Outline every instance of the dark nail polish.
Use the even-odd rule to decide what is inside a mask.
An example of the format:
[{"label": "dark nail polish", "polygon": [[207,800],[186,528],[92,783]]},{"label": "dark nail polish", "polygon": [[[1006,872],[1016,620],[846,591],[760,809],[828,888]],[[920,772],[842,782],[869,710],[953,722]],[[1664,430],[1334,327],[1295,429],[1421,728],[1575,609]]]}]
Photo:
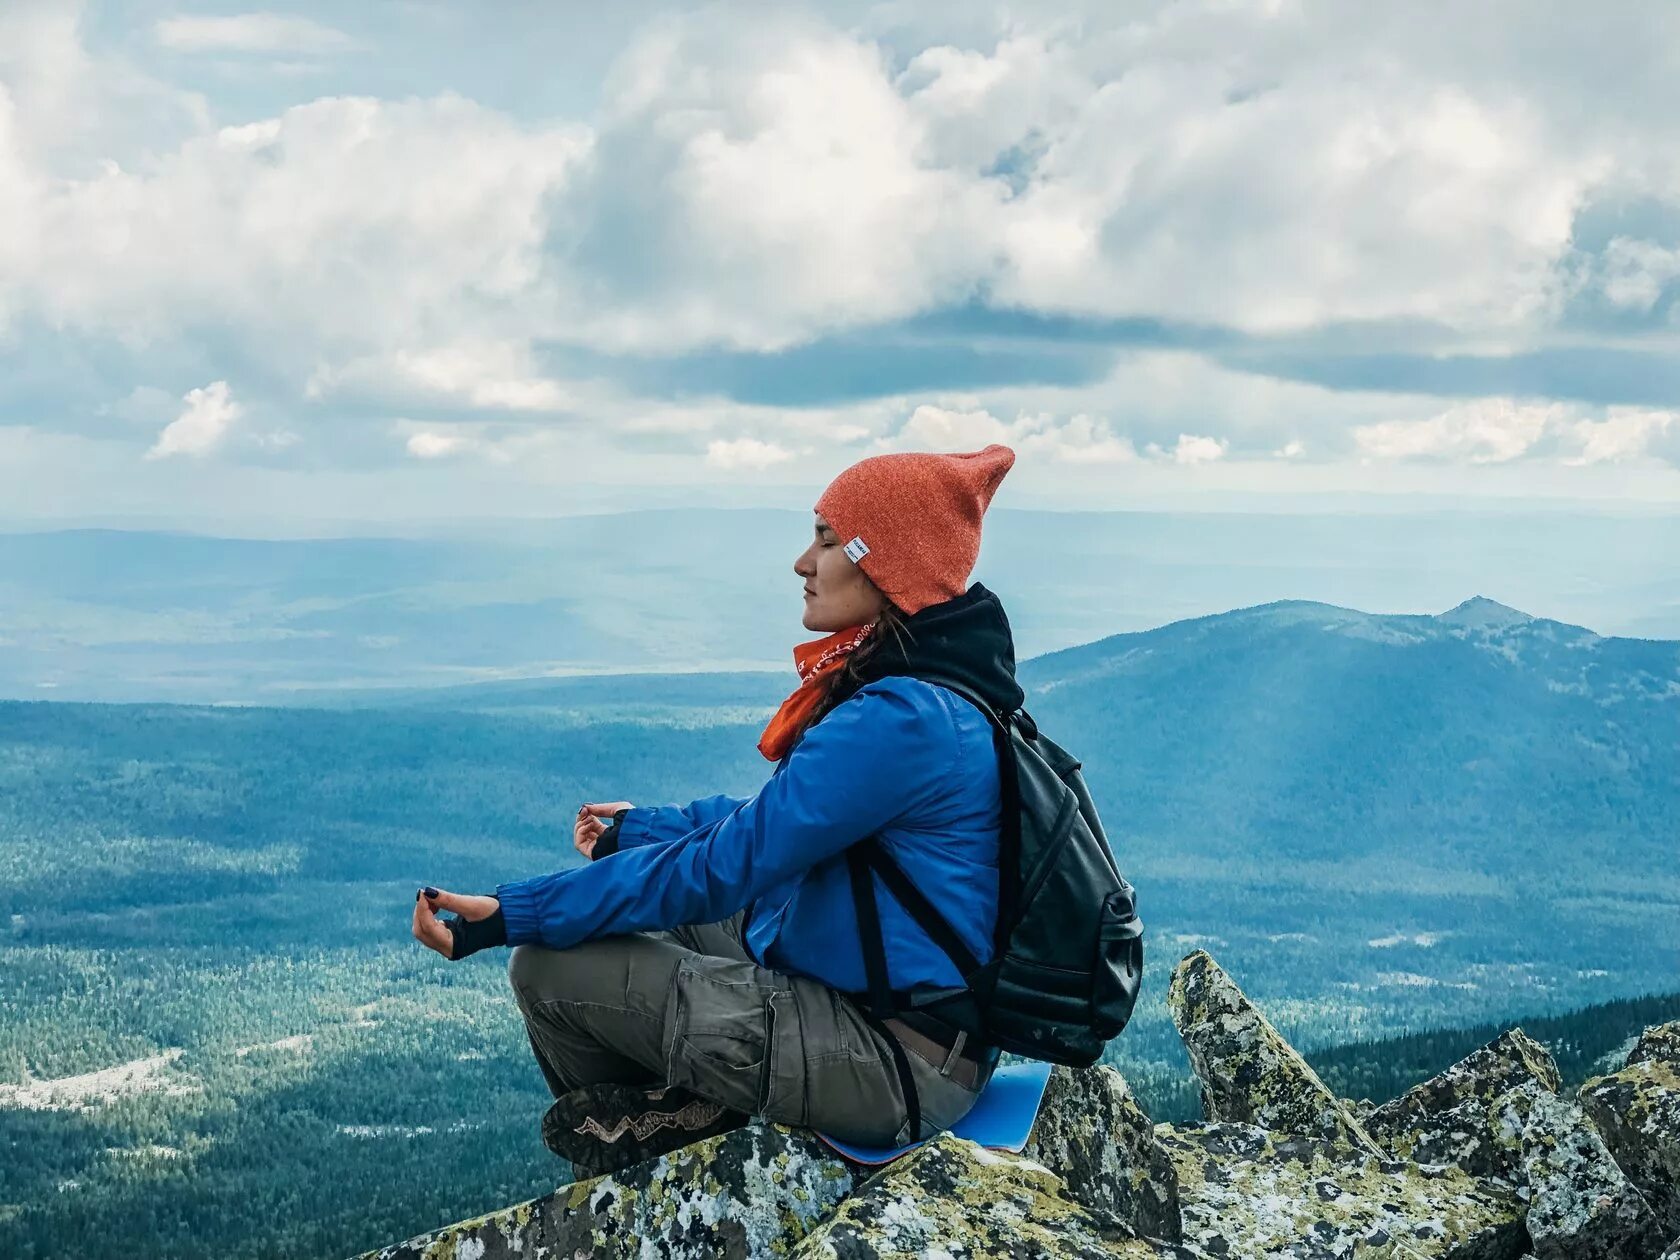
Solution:
[{"label": "dark nail polish", "polygon": [[439,890],[433,887],[427,886],[423,891],[426,897],[434,899],[439,895]]}]

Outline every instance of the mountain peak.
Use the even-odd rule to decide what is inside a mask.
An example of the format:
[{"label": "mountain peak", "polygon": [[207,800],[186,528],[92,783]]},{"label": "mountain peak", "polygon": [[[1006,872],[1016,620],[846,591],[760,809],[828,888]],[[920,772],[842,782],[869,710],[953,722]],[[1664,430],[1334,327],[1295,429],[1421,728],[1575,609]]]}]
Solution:
[{"label": "mountain peak", "polygon": [[1449,624],[1482,628],[1503,628],[1535,621],[1533,616],[1483,596],[1475,595],[1434,618],[1438,621]]}]

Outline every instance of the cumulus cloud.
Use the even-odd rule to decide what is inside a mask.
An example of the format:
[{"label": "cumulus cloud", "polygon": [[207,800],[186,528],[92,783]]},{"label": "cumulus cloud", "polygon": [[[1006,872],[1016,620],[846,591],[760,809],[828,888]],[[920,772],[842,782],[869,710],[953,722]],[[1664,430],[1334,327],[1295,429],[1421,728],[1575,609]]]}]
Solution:
[{"label": "cumulus cloud", "polygon": [[462,435],[420,431],[412,434],[406,439],[406,449],[410,455],[420,459],[437,459],[461,453],[470,448],[470,440]]},{"label": "cumulus cloud", "polygon": [[1023,458],[1040,457],[1063,463],[1098,464],[1132,463],[1140,457],[1130,437],[1115,433],[1109,420],[1082,412],[1061,418],[1049,412],[1023,413],[1007,423],[983,409],[957,410],[930,404],[917,405],[901,429],[894,435],[875,444],[883,450],[912,449],[958,450],[975,449],[997,441],[1011,446]]},{"label": "cumulus cloud", "polygon": [[144,455],[149,460],[178,455],[201,457],[208,454],[221,444],[233,424],[243,413],[243,407],[233,399],[227,381],[217,380],[204,387],[191,390],[184,398],[185,408],[159,435],[155,443]]},{"label": "cumulus cloud", "polygon": [[[1229,447],[1228,440],[1199,435],[1181,434],[1169,455],[1175,463],[1186,465],[1194,465],[1215,461],[1224,457]],[[1159,452],[1153,445],[1150,449],[1151,455]]]},{"label": "cumulus cloud", "polygon": [[1674,412],[1632,407],[1609,407],[1601,419],[1586,413],[1592,410],[1575,404],[1526,402],[1496,397],[1460,403],[1427,418],[1394,420],[1354,427],[1353,434],[1359,449],[1370,456],[1387,459],[1452,459],[1473,463],[1504,463],[1528,456],[1553,455],[1566,465],[1624,461],[1652,454],[1657,441],[1674,424]]},{"label": "cumulus cloud", "polygon": [[[1047,386],[1032,373],[974,394],[965,385],[841,408],[756,409],[655,384],[663,399],[612,397],[593,369],[621,354],[634,363],[786,349],[952,308],[1139,322],[1195,344],[1334,346],[1337,335],[1412,337],[1408,348],[1521,352],[1562,336],[1575,297],[1656,338],[1680,277],[1680,141],[1666,121],[1680,106],[1657,11],[1630,9],[1613,57],[1578,56],[1602,16],[1560,7],[1536,24],[1503,0],[1457,15],[1450,45],[1409,14],[1323,4],[1231,5],[1221,0],[1015,9],[1007,20],[973,5],[873,6],[856,29],[803,10],[711,6],[641,26],[604,77],[597,102],[571,117],[519,117],[456,94],[324,97],[220,125],[205,98],[153,77],[188,52],[316,55],[350,49],[335,27],[266,12],[169,18],[137,32],[153,73],[82,37],[78,5],[19,0],[0,11],[0,333],[34,328],[192,366],[125,375],[99,397],[118,400],[143,380],[239,378],[245,406],[286,419],[261,436],[178,416],[147,455],[360,449],[397,462],[529,449],[544,429],[592,427],[638,452],[739,469],[787,465],[834,448],[975,447],[997,439],[1048,462],[1205,483],[1248,461],[1289,477],[1338,458],[1508,467],[1543,457],[1568,466],[1675,458],[1676,429],[1664,412],[1503,398],[1449,401],[1302,386],[1217,367],[1204,353],[1115,351],[1116,374],[1088,387]],[[1117,325],[1071,321],[1089,349]],[[469,412],[502,430],[440,426]],[[421,417],[393,437],[390,415]]]},{"label": "cumulus cloud", "polygon": [[[1268,332],[1348,320],[1421,319],[1476,329],[1521,327],[1558,309],[1576,209],[1616,169],[1615,152],[1658,142],[1633,135],[1583,137],[1542,91],[1467,79],[1404,40],[1361,39],[1318,57],[1338,23],[1322,13],[1317,25],[1212,3],[1174,6],[1139,22],[1017,30],[977,48],[935,43],[897,70],[882,45],[811,18],[716,8],[655,22],[633,40],[607,79],[596,119],[531,126],[454,96],[396,102],[326,97],[257,122],[193,135],[143,173],[121,169],[28,194],[35,262],[13,279],[51,317],[117,328],[178,326],[211,312],[250,327],[285,319],[334,361],[371,341],[449,343],[482,323],[608,348],[665,351],[712,344],[764,350],[976,298],[1043,311],[1152,316]],[[158,33],[176,47],[332,46],[343,36],[305,20],[259,14],[166,19]],[[1627,248],[1610,263],[1615,301],[1641,301],[1668,261]],[[277,291],[337,316],[315,331],[286,309],[263,313]],[[1656,170],[1675,167],[1673,143],[1643,155]]]},{"label": "cumulus cloud", "polygon": [[355,47],[355,41],[339,30],[306,18],[262,12],[232,15],[178,15],[158,20],[154,28],[155,39],[164,47],[181,52],[219,52],[322,53],[343,51]]},{"label": "cumulus cloud", "polygon": [[1561,404],[1521,403],[1509,398],[1487,398],[1453,406],[1433,416],[1416,420],[1398,420],[1356,427],[1353,434],[1361,451],[1383,458],[1431,457],[1464,459],[1474,463],[1501,462],[1517,458],[1530,450],[1548,429],[1566,415],[1567,409]]},{"label": "cumulus cloud", "polygon": [[1604,420],[1578,419],[1567,425],[1567,437],[1576,450],[1562,461],[1569,465],[1624,461],[1659,453],[1659,444],[1665,437],[1680,438],[1680,413],[1629,407],[1610,407]]},{"label": "cumulus cloud", "polygon": [[1646,312],[1654,307],[1668,285],[1680,277],[1680,248],[1667,248],[1654,242],[1618,236],[1609,241],[1601,256],[1601,286],[1607,300],[1616,307]]},{"label": "cumulus cloud", "polygon": [[445,345],[397,349],[386,354],[361,358],[339,365],[322,365],[313,372],[304,388],[305,397],[315,399],[337,395],[417,398],[454,401],[468,407],[489,410],[550,412],[563,410],[577,401],[565,383],[538,374],[533,364],[529,345],[515,341],[490,341],[466,338]]},{"label": "cumulus cloud", "polygon": [[748,437],[713,440],[707,443],[705,462],[712,467],[730,470],[759,470],[793,459],[793,453],[779,444]]}]

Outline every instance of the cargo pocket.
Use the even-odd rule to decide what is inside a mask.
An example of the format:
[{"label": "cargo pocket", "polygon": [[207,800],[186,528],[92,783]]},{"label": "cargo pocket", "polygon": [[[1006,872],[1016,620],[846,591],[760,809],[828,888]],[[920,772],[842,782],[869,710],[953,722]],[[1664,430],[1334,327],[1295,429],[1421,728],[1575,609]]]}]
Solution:
[{"label": "cargo pocket", "polygon": [[731,1108],[750,1114],[760,1112],[773,1056],[767,1051],[768,999],[780,996],[751,982],[724,981],[682,963],[673,984],[671,1034],[667,1057],[667,1080]]},{"label": "cargo pocket", "polygon": [[803,1126],[808,1123],[809,1101],[807,1090],[807,1059],[802,1017],[795,991],[790,989],[770,992],[766,1006],[769,1027],[766,1043],[766,1089],[761,1113],[775,1122],[793,1126]]}]

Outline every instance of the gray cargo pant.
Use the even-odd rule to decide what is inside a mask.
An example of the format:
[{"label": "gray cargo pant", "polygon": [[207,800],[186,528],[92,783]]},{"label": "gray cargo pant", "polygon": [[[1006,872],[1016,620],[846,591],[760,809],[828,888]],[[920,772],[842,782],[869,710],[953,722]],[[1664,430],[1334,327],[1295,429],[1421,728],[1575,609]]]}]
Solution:
[{"label": "gray cargo pant", "polygon": [[[508,971],[533,1050],[554,1096],[597,1082],[679,1086],[730,1108],[792,1126],[808,1126],[860,1144],[897,1145],[911,1140],[907,1110],[890,1047],[842,996],[815,979],[765,969],[749,961],[741,941],[742,913],[717,923],[601,938],[562,951],[525,943],[512,948]],[[921,1105],[923,1138],[949,1126],[966,1114],[979,1094],[940,1073],[939,1065],[904,1047]]]}]

